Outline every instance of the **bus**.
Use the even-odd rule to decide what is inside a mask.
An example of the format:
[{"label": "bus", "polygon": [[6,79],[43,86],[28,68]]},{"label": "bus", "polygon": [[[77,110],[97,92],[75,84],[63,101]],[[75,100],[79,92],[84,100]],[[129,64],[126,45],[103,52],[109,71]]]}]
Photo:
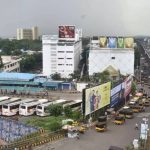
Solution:
[{"label": "bus", "polygon": [[9,100],[11,98],[7,96],[3,96],[5,97],[0,97],[0,102],[7,100]]},{"label": "bus", "polygon": [[16,98],[11,98],[13,99],[9,99],[2,101],[0,101],[0,115],[2,115],[2,105],[13,102],[17,101],[16,100]]},{"label": "bus", "polygon": [[41,99],[39,100],[35,100],[27,102],[20,104],[19,109],[19,114],[25,116],[33,115],[36,111],[37,104],[38,105],[42,103],[49,101],[45,99]]},{"label": "bus", "polygon": [[2,105],[2,115],[7,116],[11,116],[16,115],[16,114],[18,111],[19,105],[21,102],[21,98],[12,98],[11,100],[13,101],[6,103]]},{"label": "bus", "polygon": [[47,116],[51,114],[47,111],[48,106],[54,104],[65,104],[71,102],[63,99],[60,99],[58,100],[47,102],[37,105],[36,110],[36,115],[41,116]]},{"label": "bus", "polygon": [[71,102],[63,105],[63,108],[68,107],[72,108],[73,111],[78,110],[82,109],[81,108],[82,102],[82,100],[74,100]]},{"label": "bus", "polygon": [[8,102],[8,103],[2,105],[2,115],[7,116],[11,116],[16,115],[19,111],[19,107],[21,103],[24,103],[29,101],[31,100],[27,99],[21,100],[21,98],[14,98],[12,99],[13,101],[12,102]]}]

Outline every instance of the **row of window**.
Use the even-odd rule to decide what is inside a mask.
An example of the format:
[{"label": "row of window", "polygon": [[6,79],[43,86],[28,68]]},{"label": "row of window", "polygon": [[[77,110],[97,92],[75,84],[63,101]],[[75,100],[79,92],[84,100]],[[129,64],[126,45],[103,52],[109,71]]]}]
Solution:
[{"label": "row of window", "polygon": [[17,62],[4,66],[5,70],[6,69],[14,66],[18,63]]},{"label": "row of window", "polygon": [[[58,53],[65,53],[65,51],[58,51]],[[73,51],[66,51],[66,53],[73,53]]]},{"label": "row of window", "polygon": [[[68,66],[73,66],[73,64],[66,64],[67,67]],[[64,66],[65,64],[57,64],[60,66]]]},{"label": "row of window", "polygon": [[[65,59],[63,58],[57,58],[60,59]],[[68,59],[73,59],[71,58],[65,58]]]}]

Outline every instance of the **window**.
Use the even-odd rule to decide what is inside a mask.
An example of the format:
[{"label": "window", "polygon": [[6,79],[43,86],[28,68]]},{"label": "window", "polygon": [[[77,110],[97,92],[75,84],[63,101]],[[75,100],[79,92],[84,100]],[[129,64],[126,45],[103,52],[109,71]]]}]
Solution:
[{"label": "window", "polygon": [[60,59],[65,59],[63,58],[57,58]]},{"label": "window", "polygon": [[64,51],[58,51],[58,53],[64,53]]},{"label": "window", "polygon": [[63,64],[57,64],[60,66],[65,65]]},{"label": "window", "polygon": [[115,59],[115,57],[111,57],[111,59]]},{"label": "window", "polygon": [[66,51],[66,53],[73,53],[73,51]]},{"label": "window", "polygon": [[56,54],[51,54],[51,56],[56,56]]}]

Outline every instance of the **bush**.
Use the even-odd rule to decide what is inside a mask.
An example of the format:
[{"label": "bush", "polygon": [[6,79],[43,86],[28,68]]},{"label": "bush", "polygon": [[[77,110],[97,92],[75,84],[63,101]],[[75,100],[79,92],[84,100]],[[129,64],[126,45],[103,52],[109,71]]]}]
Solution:
[{"label": "bush", "polygon": [[62,105],[56,104],[52,105],[51,104],[48,108],[49,112],[52,116],[58,116],[62,114],[63,110],[63,109]]},{"label": "bush", "polygon": [[78,111],[74,111],[72,114],[72,118],[76,120],[79,120],[81,117],[81,113]]},{"label": "bush", "polygon": [[64,109],[64,113],[66,117],[72,117],[72,113],[73,113],[71,108],[69,107],[65,107]]},{"label": "bush", "polygon": [[55,121],[51,123],[50,128],[51,131],[56,131],[61,129],[61,123],[56,121]]}]

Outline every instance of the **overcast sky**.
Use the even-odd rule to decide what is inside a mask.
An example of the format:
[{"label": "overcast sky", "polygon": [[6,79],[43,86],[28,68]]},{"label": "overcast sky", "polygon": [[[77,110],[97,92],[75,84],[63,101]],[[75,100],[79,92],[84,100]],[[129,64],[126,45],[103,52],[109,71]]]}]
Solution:
[{"label": "overcast sky", "polygon": [[0,16],[1,20],[0,25],[0,37],[16,36],[16,28],[22,27],[25,28],[29,28],[36,25],[40,28],[40,34],[52,34],[57,33],[57,29],[58,25],[77,25],[75,26],[83,29],[83,35],[105,35],[109,36],[113,35],[118,36],[123,35],[121,36],[131,35],[129,36],[138,35],[150,35],[150,0],[0,0]]}]

